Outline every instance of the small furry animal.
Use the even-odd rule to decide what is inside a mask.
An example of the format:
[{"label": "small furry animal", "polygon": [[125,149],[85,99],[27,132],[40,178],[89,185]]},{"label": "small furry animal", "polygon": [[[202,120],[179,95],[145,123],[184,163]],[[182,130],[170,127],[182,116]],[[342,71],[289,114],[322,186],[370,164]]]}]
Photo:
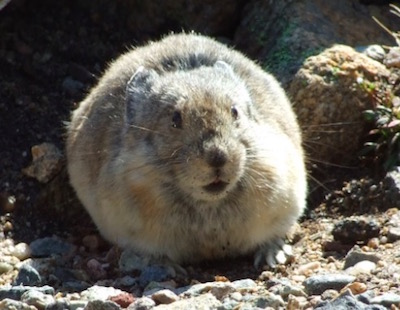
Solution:
[{"label": "small furry animal", "polygon": [[194,34],[172,34],[159,41],[132,50],[115,60],[87,97],[73,113],[68,131],[67,146],[68,169],[72,185],[103,236],[112,242],[146,256],[164,258],[179,264],[255,252],[255,266],[282,264],[290,253],[290,246],[284,244],[283,240],[288,230],[305,209],[306,189],[306,175],[300,130],[290,104],[283,90],[273,77],[243,55],[210,38]]}]

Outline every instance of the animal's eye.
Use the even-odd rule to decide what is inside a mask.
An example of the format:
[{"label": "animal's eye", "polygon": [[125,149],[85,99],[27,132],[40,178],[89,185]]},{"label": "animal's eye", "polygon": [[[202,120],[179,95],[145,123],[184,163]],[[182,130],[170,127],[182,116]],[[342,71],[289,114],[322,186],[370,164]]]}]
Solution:
[{"label": "animal's eye", "polygon": [[181,129],[182,127],[182,117],[180,113],[181,112],[176,111],[173,113],[172,120],[172,127],[175,128]]},{"label": "animal's eye", "polygon": [[238,117],[238,111],[236,107],[234,106],[231,107],[231,111],[232,117],[236,120]]}]

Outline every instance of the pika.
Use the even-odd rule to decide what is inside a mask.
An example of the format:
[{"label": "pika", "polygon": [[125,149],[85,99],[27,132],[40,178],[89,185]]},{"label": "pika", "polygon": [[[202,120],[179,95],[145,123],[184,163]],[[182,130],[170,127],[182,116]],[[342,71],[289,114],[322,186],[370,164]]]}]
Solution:
[{"label": "pika", "polygon": [[179,264],[254,253],[256,266],[267,264],[271,266],[284,261],[290,253],[290,247],[283,242],[287,232],[304,210],[306,197],[306,174],[300,129],[290,103],[278,81],[241,53],[205,36],[181,33],[169,35],[160,40],[127,52],[112,63],[98,83],[72,114],[72,119],[68,128],[66,149],[70,180],[79,198],[104,237],[113,243],[125,248],[130,248],[139,254],[156,258],[164,258]]}]

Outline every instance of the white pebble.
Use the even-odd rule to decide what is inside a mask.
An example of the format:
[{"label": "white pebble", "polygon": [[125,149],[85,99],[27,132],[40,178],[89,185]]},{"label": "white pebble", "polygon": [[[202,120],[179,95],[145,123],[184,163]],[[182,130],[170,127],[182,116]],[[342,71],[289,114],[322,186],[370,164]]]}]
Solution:
[{"label": "white pebble", "polygon": [[346,271],[348,274],[356,276],[360,274],[369,274],[376,269],[376,263],[375,263],[371,261],[365,260],[359,262],[353,266],[346,269]]},{"label": "white pebble", "polygon": [[31,251],[28,244],[24,243],[19,243],[13,247],[10,254],[16,257],[20,260],[22,261],[30,257],[31,253]]}]

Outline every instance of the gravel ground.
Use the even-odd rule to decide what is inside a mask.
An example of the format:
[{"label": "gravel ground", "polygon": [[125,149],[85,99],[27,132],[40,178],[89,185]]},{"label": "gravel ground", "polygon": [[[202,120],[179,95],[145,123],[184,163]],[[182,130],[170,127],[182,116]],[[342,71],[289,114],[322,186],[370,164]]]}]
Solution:
[{"label": "gravel ground", "polygon": [[[312,184],[308,210],[298,226],[294,228],[289,237],[294,249],[294,257],[290,263],[271,270],[254,270],[251,256],[185,267],[184,271],[144,261],[133,254],[113,247],[102,239],[86,214],[75,204],[76,200],[68,190],[60,196],[48,185],[44,185],[22,172],[32,161],[31,147],[46,142],[62,151],[64,142],[62,121],[68,120],[70,111],[100,75],[107,61],[124,51],[126,42],[141,41],[140,35],[127,31],[116,32],[109,25],[116,22],[107,10],[90,14],[72,5],[67,9],[57,2],[48,7],[23,1],[13,7],[0,11],[0,156],[0,309],[227,309],[253,309],[257,308],[290,309],[398,309],[400,305],[400,249],[399,173],[395,171],[382,178],[368,170],[330,168],[316,177],[324,186]],[[52,180],[49,184],[65,184],[65,175],[56,168],[57,180]],[[63,162],[62,156],[55,162]]]}]

